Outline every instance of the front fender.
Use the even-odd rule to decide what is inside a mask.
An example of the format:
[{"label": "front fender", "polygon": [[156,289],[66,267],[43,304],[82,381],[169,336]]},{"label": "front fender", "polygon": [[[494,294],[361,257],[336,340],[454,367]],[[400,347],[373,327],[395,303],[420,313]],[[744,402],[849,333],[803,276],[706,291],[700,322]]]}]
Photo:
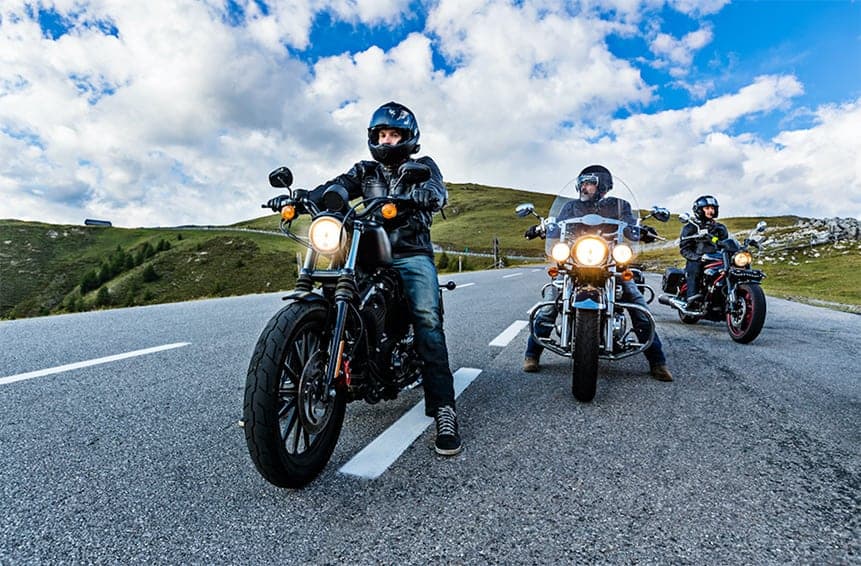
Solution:
[{"label": "front fender", "polygon": [[328,303],[327,299],[320,294],[309,291],[293,291],[281,298],[285,301],[292,300],[299,302],[306,302],[313,303],[317,302]]},{"label": "front fender", "polygon": [[597,289],[588,289],[586,290],[579,290],[576,295],[573,305],[574,309],[593,310],[600,310],[603,308],[601,295],[601,291]]}]

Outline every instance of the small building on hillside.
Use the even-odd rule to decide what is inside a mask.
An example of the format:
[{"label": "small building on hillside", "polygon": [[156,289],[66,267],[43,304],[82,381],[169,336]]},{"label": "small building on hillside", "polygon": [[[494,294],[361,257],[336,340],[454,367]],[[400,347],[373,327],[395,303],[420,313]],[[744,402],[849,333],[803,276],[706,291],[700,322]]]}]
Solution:
[{"label": "small building on hillside", "polygon": [[107,220],[103,220],[91,219],[85,219],[84,224],[88,226],[109,227],[113,226],[111,222]]}]

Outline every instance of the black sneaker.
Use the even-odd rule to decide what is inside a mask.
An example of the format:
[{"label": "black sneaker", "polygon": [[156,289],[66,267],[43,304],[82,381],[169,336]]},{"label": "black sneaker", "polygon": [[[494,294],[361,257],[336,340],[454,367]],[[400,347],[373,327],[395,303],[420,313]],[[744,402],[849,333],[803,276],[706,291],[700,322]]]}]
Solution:
[{"label": "black sneaker", "polygon": [[437,431],[435,443],[435,451],[439,454],[447,456],[452,456],[461,452],[462,448],[462,443],[458,431],[457,417],[454,409],[450,406],[442,406],[437,411],[435,418],[436,427]]}]

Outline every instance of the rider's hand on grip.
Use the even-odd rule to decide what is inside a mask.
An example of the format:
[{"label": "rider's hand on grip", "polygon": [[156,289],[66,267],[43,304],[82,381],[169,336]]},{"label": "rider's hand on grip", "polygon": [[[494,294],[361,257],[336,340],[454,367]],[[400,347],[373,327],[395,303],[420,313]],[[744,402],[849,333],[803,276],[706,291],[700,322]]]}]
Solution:
[{"label": "rider's hand on grip", "polygon": [[436,209],[438,205],[437,198],[431,190],[419,187],[412,190],[410,194],[410,198],[419,209],[432,211]]},{"label": "rider's hand on grip", "polygon": [[534,225],[529,227],[524,234],[525,238],[530,240],[542,235],[541,230],[539,225]]},{"label": "rider's hand on grip", "polygon": [[656,230],[652,227],[648,226],[642,226],[641,229],[640,239],[645,243],[649,243],[654,242],[658,238],[658,234]]},{"label": "rider's hand on grip", "polygon": [[269,208],[275,212],[280,212],[283,207],[293,199],[290,195],[283,194],[273,198],[268,201],[265,206]]}]

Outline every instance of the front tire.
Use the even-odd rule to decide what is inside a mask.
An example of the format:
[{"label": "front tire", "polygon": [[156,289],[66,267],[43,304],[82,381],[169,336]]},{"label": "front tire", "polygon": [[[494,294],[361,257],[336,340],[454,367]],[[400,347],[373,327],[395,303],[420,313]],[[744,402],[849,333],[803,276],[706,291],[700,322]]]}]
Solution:
[{"label": "front tire", "polygon": [[346,403],[344,394],[338,391],[325,402],[320,394],[325,374],[328,337],[326,330],[327,310],[324,305],[294,302],[280,310],[269,322],[260,335],[247,372],[243,413],[245,436],[250,456],[260,474],[269,482],[279,487],[298,488],[305,486],[317,476],[329,460],[339,437],[344,418]]},{"label": "front tire", "polygon": [[739,343],[750,343],[759,335],[763,327],[766,315],[766,299],[763,289],[757,284],[745,283],[737,286],[735,304],[731,306],[731,311],[726,314],[727,329],[732,339]]},{"label": "front tire", "polygon": [[599,342],[599,311],[579,309],[576,312],[572,376],[572,392],[575,398],[583,402],[591,402],[595,396],[598,372]]}]

